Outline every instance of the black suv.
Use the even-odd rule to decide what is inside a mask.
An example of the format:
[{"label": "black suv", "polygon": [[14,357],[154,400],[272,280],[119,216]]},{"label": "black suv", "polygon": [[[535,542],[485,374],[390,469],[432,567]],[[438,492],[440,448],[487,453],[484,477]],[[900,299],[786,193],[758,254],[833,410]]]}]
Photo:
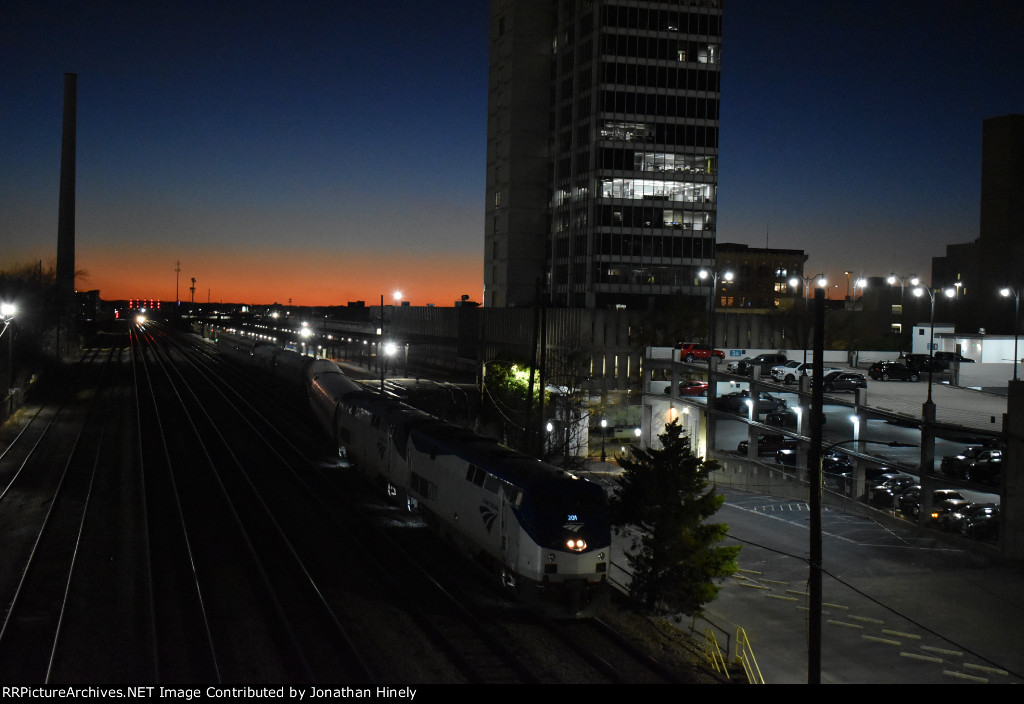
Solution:
[{"label": "black suv", "polygon": [[737,367],[737,373],[749,376],[753,376],[753,369],[759,366],[762,377],[769,377],[772,367],[787,364],[788,358],[783,354],[767,354],[761,354],[747,361],[741,361]]},{"label": "black suv", "polygon": [[950,367],[954,363],[975,363],[974,359],[963,357],[960,353],[954,352],[944,352],[938,351],[934,353],[934,358]]},{"label": "black suv", "polygon": [[890,361],[880,361],[873,364],[869,369],[868,374],[872,379],[885,381],[894,380],[907,380],[915,382],[919,380],[921,373],[898,362]]},{"label": "black suv", "polygon": [[936,373],[946,371],[947,365],[941,360],[926,354],[909,354],[900,358],[904,365],[918,372],[923,375],[929,372]]}]

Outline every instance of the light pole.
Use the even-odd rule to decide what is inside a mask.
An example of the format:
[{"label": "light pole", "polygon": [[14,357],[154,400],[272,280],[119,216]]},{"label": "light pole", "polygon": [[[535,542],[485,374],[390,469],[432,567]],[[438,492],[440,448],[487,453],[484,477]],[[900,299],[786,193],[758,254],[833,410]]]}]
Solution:
[{"label": "light pole", "polygon": [[4,327],[0,332],[0,336],[6,334],[8,338],[8,367],[7,384],[9,404],[8,412],[12,414],[14,400],[13,395],[14,379],[13,340],[14,336],[13,329],[13,321],[17,311],[16,307],[13,303],[5,302],[0,304],[0,321],[4,322]]},{"label": "light pole", "polygon": [[706,441],[708,455],[714,450],[715,437],[714,424],[712,420],[712,413],[717,395],[717,386],[714,378],[715,364],[715,317],[716,301],[718,293],[717,284],[720,275],[725,283],[733,282],[734,276],[731,271],[712,271],[702,268],[699,273],[699,278],[704,281],[711,278],[711,290],[709,294],[708,316],[709,344],[711,351],[708,357],[708,366],[707,421]]},{"label": "light pole", "polygon": [[804,286],[804,292],[805,308],[808,300],[808,291],[810,282],[814,280],[817,288],[825,288],[827,285],[827,280],[823,273],[816,274],[818,275],[802,277],[802,279]]},{"label": "light pole", "polygon": [[[397,345],[392,342],[385,343],[385,317],[384,294],[380,295],[380,326],[378,330],[378,349],[377,360],[380,372],[380,396],[384,397],[385,389],[384,391],[386,357],[394,355],[397,349]],[[403,295],[401,291],[396,290],[393,294],[394,299],[396,303],[400,303]]]},{"label": "light pole", "polygon": [[803,340],[804,354],[803,363],[807,364],[807,350],[808,344],[807,335],[809,326],[807,319],[808,297],[808,291],[810,287],[810,282],[814,280],[817,288],[824,289],[827,285],[827,280],[822,272],[814,276],[796,277],[791,278],[789,283],[794,288],[803,281],[804,315],[803,325],[804,329]]},{"label": "light pole", "polygon": [[605,445],[606,441],[606,436],[607,420],[603,418],[600,422],[602,438],[601,455],[601,461],[604,462],[606,461],[606,449]]},{"label": "light pole", "polygon": [[865,288],[866,288],[868,283],[866,278],[862,277],[858,277],[854,282],[853,294],[853,298],[851,302],[853,309],[856,305],[857,291],[859,288],[862,296]]},{"label": "light pole", "polygon": [[[926,293],[930,300],[930,331],[929,354],[928,383],[928,397],[922,408],[920,467],[920,478],[922,502],[922,508],[919,518],[922,524],[930,509],[931,475],[934,471],[935,434],[934,425],[936,417],[936,408],[932,398],[932,389],[934,362],[934,325],[935,291],[930,287],[926,288],[918,286],[913,291],[915,296],[920,297]],[[952,289],[945,289],[943,293],[950,299],[956,294]]]},{"label": "light pole", "polygon": [[905,287],[908,282],[913,286],[919,285],[919,279],[914,275],[898,275],[893,272],[886,278],[888,285],[894,285],[899,284],[901,292],[901,305],[903,304]]},{"label": "light pole", "polygon": [[708,323],[709,337],[709,344],[713,349],[716,345],[715,334],[715,317],[716,301],[718,294],[717,283],[720,276],[724,283],[731,283],[734,279],[734,274],[730,271],[710,271],[706,269],[701,269],[698,274],[700,279],[704,282],[711,278],[711,290],[709,296],[709,319]]},{"label": "light pole", "polygon": [[1010,287],[1005,287],[999,291],[1003,297],[1013,296],[1015,300],[1014,331],[1014,355],[1013,380],[1017,382],[1018,378],[1017,368],[1019,360],[1018,351],[1019,310],[1020,294],[1020,290]]},{"label": "light pole", "polygon": [[[912,290],[915,296],[920,297],[927,294],[930,301],[930,312],[929,325],[930,329],[928,383],[928,394],[926,403],[932,404],[932,388],[934,357],[934,331],[935,291],[930,287],[924,287],[918,286]],[[953,298],[956,294],[955,290],[951,288],[943,289],[943,294],[948,298]]]},{"label": "light pole", "polygon": [[379,396],[384,397],[384,387],[385,375],[383,362],[384,342],[384,322],[385,318],[384,299],[384,295],[381,293],[380,312],[380,326],[378,332],[379,337],[378,342],[377,363],[379,368],[380,376],[380,383]]}]

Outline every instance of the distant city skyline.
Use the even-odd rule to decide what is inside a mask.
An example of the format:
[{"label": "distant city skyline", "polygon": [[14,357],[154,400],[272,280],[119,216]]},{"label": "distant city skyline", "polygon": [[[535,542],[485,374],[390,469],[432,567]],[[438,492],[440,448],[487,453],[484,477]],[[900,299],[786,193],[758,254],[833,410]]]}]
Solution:
[{"label": "distant city skyline", "polygon": [[[462,0],[432,5],[386,0],[368,6],[326,2],[149,2],[65,3],[15,0],[6,6],[0,30],[0,91],[0,268],[55,260],[63,75],[78,74],[77,258],[80,290],[99,289],[103,298],[151,297],[174,300],[176,262],[181,261],[180,298],[196,277],[196,300],[340,306],[351,300],[375,301],[399,288],[413,305],[450,305],[463,295],[482,300],[488,3]],[[804,250],[808,273],[825,272],[845,296],[845,270],[864,276],[911,273],[929,279],[931,258],[978,235],[982,120],[1024,110],[1024,4],[1013,0],[866,2],[728,0],[724,13],[717,241]]]}]

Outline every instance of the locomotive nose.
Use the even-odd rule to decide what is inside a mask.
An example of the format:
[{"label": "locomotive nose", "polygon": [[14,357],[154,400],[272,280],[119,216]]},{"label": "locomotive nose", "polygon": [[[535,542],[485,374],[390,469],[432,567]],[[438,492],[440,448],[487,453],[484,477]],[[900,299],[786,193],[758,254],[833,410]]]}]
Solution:
[{"label": "locomotive nose", "polygon": [[571,538],[566,541],[566,547],[570,550],[576,552],[581,552],[585,550],[587,546],[587,544],[585,540],[581,538]]}]

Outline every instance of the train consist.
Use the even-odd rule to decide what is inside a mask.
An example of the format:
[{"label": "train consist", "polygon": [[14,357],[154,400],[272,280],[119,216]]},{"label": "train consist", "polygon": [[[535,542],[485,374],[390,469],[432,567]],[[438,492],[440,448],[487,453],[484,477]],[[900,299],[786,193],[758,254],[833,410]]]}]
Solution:
[{"label": "train consist", "polygon": [[302,384],[308,392],[314,412],[352,465],[382,484],[404,506],[423,515],[428,524],[495,568],[504,584],[526,598],[582,612],[605,592],[611,535],[606,493],[599,485],[510,449],[496,442],[368,389],[348,378],[336,364],[228,333],[220,333],[217,346],[223,355],[262,369],[291,384]]}]

